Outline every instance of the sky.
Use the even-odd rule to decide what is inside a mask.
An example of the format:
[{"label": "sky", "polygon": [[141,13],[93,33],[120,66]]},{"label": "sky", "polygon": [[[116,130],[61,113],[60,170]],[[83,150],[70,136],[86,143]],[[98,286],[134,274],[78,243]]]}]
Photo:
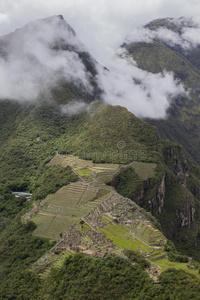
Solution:
[{"label": "sky", "polygon": [[[32,1],[26,0],[0,0],[0,35],[5,35],[19,28],[32,21],[55,15],[62,15],[66,21],[75,31],[79,40],[85,45],[88,50],[99,63],[98,82],[105,93],[103,100],[107,103],[114,105],[122,105],[139,117],[160,118],[165,118],[172,99],[181,93],[185,93],[184,86],[174,79],[173,73],[154,74],[138,69],[135,62],[122,55],[125,59],[116,58],[115,54],[120,45],[125,41],[128,35],[133,40],[143,39],[141,40],[151,39],[157,36],[168,42],[178,43],[187,47],[199,43],[200,29],[196,29],[192,32],[187,30],[180,36],[165,30],[161,30],[153,34],[141,26],[155,19],[168,17],[179,18],[183,16],[199,22],[200,0],[194,0],[95,0],[36,0]],[[92,92],[92,88],[89,84],[91,76],[87,71],[77,55],[68,51],[55,55],[49,47],[56,39],[57,35],[64,36],[65,40],[76,44],[79,49],[83,45],[69,33],[61,31],[54,21],[51,25],[34,26],[34,34],[25,32],[20,36],[15,35],[12,41],[8,60],[0,59],[0,98],[16,99],[20,101],[36,99],[43,89],[59,82],[59,78],[55,79],[55,74],[61,73],[68,80],[72,80],[78,84],[82,82],[86,89]],[[76,106],[65,108],[66,113],[78,110]],[[101,66],[106,66],[110,72],[105,71]],[[140,85],[136,84],[134,80],[139,81]]]},{"label": "sky", "polygon": [[36,0],[32,1],[28,0],[0,0],[0,35],[3,35],[17,28],[22,26],[31,21],[40,18],[44,18],[53,15],[62,14],[67,22],[74,28],[79,38],[87,47],[90,52],[100,63],[106,65],[113,52],[124,40],[126,35],[136,27],[143,25],[156,18],[171,17],[179,17],[183,16],[188,17],[199,18],[200,4],[199,0],[121,0],[50,0]]}]

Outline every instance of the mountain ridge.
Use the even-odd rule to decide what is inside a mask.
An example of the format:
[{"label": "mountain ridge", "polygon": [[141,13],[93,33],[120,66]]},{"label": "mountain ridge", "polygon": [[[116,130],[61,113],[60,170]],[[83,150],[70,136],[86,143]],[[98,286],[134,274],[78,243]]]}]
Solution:
[{"label": "mountain ridge", "polygon": [[[161,140],[158,133],[166,124],[167,120],[159,121],[141,120],[123,107],[107,105],[98,100],[103,92],[96,81],[96,63],[90,55],[65,44],[65,42],[52,47],[54,55],[71,52],[68,60],[76,58],[83,68],[86,81],[90,79],[92,88],[87,91],[87,85],[74,83],[71,77],[62,77],[50,94],[40,94],[36,101],[0,100],[0,128],[1,132],[0,155],[1,172],[0,177],[0,274],[3,297],[9,297],[31,299],[26,291],[33,291],[33,298],[62,298],[63,293],[77,295],[75,288],[66,287],[66,281],[81,282],[80,294],[87,298],[94,295],[90,288],[85,288],[83,281],[90,287],[94,285],[98,291],[97,300],[102,295],[92,278],[99,263],[102,267],[99,285],[102,291],[104,279],[112,284],[125,289],[124,283],[118,285],[122,265],[137,279],[136,283],[146,282],[145,288],[149,287],[149,295],[155,298],[161,293],[144,269],[153,261],[159,261],[161,270],[167,270],[170,266],[178,269],[159,275],[158,268],[149,270],[155,280],[159,280],[162,293],[169,294],[164,287],[169,278],[182,278],[179,282],[174,281],[179,292],[185,277],[197,291],[199,262],[189,260],[188,255],[200,261],[199,246],[200,248],[199,232],[200,228],[199,203],[200,169],[192,163],[182,145],[168,140]],[[177,97],[169,110],[177,123],[176,114],[182,118],[179,122],[186,127],[189,133],[185,139],[181,136],[185,143],[189,135],[193,138],[189,115],[195,111],[199,95],[198,86],[192,93],[193,108],[187,102],[189,97]],[[73,252],[83,251],[84,247],[95,252],[97,243],[105,258],[90,258]],[[29,203],[23,198],[17,199],[12,193],[21,190],[34,193]],[[188,72],[185,81],[192,90],[192,83],[196,86],[195,80],[200,75],[193,69],[192,75]],[[120,200],[111,211],[109,190]],[[183,75],[186,69],[190,70],[192,64],[188,62],[179,73],[174,67],[177,78]],[[66,232],[69,219],[76,222],[72,232]],[[113,294],[116,289],[108,284],[104,296]],[[159,42],[149,45],[158,47],[158,52],[167,46]],[[160,228],[169,239],[173,240],[175,244],[166,240],[154,225]],[[141,53],[136,51],[138,46],[134,44],[131,54],[140,57]],[[172,136],[176,142],[175,130],[179,125],[168,123],[173,129]],[[58,22],[64,22],[62,17],[58,16],[49,19]],[[198,152],[195,157],[188,147],[186,148],[193,160],[197,160]],[[114,252],[119,251],[117,256],[109,254],[109,246]],[[133,297],[135,285],[131,288],[128,297]],[[145,292],[141,286],[138,297],[143,297]],[[138,45],[145,54],[146,43]],[[162,243],[155,245],[160,249],[150,249],[156,241]],[[145,261],[145,248],[148,253],[149,260]],[[84,271],[81,279],[75,275]],[[42,280],[37,273],[45,273]],[[119,252],[125,248],[124,242],[129,251]],[[179,269],[190,272],[195,278]],[[74,64],[69,64],[69,74]],[[147,66],[144,55],[143,67]],[[54,239],[48,241],[40,236]],[[134,253],[135,246],[140,253]],[[148,70],[153,70],[150,62]],[[161,235],[166,242],[164,247]],[[189,288],[187,296],[193,289]],[[55,245],[56,240],[62,243]],[[27,220],[28,215],[33,221]],[[73,269],[73,275],[68,271]],[[163,135],[168,133],[163,130]],[[32,272],[26,271],[33,268]],[[81,215],[87,211],[87,215]]]},{"label": "mountain ridge", "polygon": [[[176,141],[183,145],[195,163],[199,164],[199,125],[198,118],[199,96],[199,65],[193,62],[194,58],[193,54],[196,51],[195,57],[199,55],[198,45],[191,52],[187,49],[187,54],[183,53],[180,49],[165,43],[158,37],[157,40],[153,40],[149,42],[128,43],[125,47],[130,55],[135,59],[139,67],[154,73],[161,72],[164,70],[173,71],[175,77],[184,82],[184,84],[188,90],[189,94],[186,98],[181,96],[175,98],[168,110],[168,117],[164,120],[154,120],[148,119],[149,122],[157,127],[161,138],[168,138],[174,141]],[[160,21],[166,29],[166,19],[162,19],[157,21],[153,21],[150,25],[155,26],[156,30],[160,25]],[[152,32],[156,31],[153,26]],[[172,21],[169,22],[173,25]]]}]

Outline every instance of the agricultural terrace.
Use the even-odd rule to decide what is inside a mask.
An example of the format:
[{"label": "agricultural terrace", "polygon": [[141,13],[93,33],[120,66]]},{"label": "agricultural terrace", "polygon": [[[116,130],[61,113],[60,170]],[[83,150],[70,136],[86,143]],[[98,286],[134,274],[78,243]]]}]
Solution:
[{"label": "agricultural terrace", "polygon": [[77,221],[86,214],[93,208],[97,206],[108,197],[111,197],[112,193],[111,191],[103,191],[103,194],[100,188],[89,186],[81,182],[72,183],[59,189],[55,194],[51,194],[47,196],[40,206],[39,212],[34,216],[32,220],[37,226],[34,232],[34,235],[54,239],[58,236],[70,226]]},{"label": "agricultural terrace", "polygon": [[[113,192],[112,187],[107,186],[106,182],[112,180],[113,176],[119,171],[121,167],[125,167],[125,165],[121,166],[117,164],[106,164],[95,163],[91,160],[84,160],[72,155],[64,155],[57,154],[46,166],[59,165],[65,167],[70,166],[74,172],[78,175],[80,181],[76,183],[72,183],[59,189],[55,194],[49,194],[41,203],[38,214],[36,214],[32,220],[38,226],[33,233],[37,236],[46,237],[51,239],[55,239],[72,224],[77,221],[89,212],[90,210],[99,205],[100,202],[112,196]],[[140,177],[144,179],[154,175],[155,164],[138,162],[131,163]]]}]

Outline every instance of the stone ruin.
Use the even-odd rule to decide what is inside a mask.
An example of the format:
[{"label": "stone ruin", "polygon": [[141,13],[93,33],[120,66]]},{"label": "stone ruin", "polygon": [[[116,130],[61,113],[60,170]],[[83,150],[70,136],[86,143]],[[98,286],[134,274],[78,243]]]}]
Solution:
[{"label": "stone ruin", "polygon": [[[62,240],[58,244],[58,245],[54,251],[57,254],[67,250],[71,251],[75,253],[79,252],[88,253],[93,256],[102,257],[108,252],[114,251],[114,250],[118,249],[112,242],[110,239],[106,239],[106,235],[98,232],[92,229],[85,231],[80,231],[79,224],[73,224],[62,236]],[[102,227],[103,224],[100,218],[105,212],[111,211],[115,204],[116,198],[113,196],[103,202],[97,207],[91,210],[83,219],[91,228],[96,227],[94,228]]]},{"label": "stone ruin", "polygon": [[111,197],[103,202],[98,206],[90,211],[83,219],[86,223],[90,224],[91,227],[98,227],[96,228],[102,227],[102,223],[100,219],[101,216],[105,213],[112,210],[115,205],[115,203],[116,199],[115,196],[111,196]]},{"label": "stone ruin", "polygon": [[57,247],[54,251],[55,254],[58,254],[62,252],[67,250],[71,251],[75,253],[81,252],[90,254],[91,255],[99,257],[103,257],[106,253],[117,249],[117,248],[112,242],[110,239],[106,239],[106,235],[97,232],[93,230],[89,230],[80,232],[80,231],[76,229],[75,229],[73,225],[63,236],[63,238],[59,243]]}]

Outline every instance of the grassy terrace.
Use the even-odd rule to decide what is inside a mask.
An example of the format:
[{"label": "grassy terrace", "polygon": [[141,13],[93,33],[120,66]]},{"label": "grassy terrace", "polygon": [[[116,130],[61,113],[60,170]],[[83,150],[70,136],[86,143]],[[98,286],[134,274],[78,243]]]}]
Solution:
[{"label": "grassy terrace", "polygon": [[115,164],[98,164],[94,163],[90,160],[84,160],[72,155],[61,155],[57,154],[48,164],[49,166],[56,165],[60,165],[64,167],[70,165],[76,174],[78,174],[81,181],[76,183],[72,183],[59,189],[55,194],[49,194],[44,200],[45,205],[41,205],[39,212],[32,220],[38,226],[34,232],[34,235],[55,239],[62,232],[85,215],[92,209],[98,206],[103,201],[112,196],[112,188],[105,185],[104,182],[111,179],[119,168],[119,165]]},{"label": "grassy terrace", "polygon": [[200,278],[200,275],[198,270],[192,270],[188,269],[188,263],[184,263],[172,262],[168,260],[165,258],[158,260],[157,262],[156,260],[156,264],[161,268],[161,271],[163,271],[169,268],[171,268],[180,269],[185,271],[196,276],[196,277]]},{"label": "grassy terrace", "polygon": [[[49,274],[53,267],[54,268],[61,268],[65,260],[69,255],[73,255],[73,253],[67,250],[63,252],[62,252],[59,256],[55,254],[54,253],[53,251],[49,252],[43,256],[36,262],[33,264],[29,270],[32,271],[37,272],[41,278],[46,278]],[[48,260],[48,264],[44,263]]]},{"label": "grassy terrace", "polygon": [[77,221],[86,214],[93,208],[99,205],[100,198],[97,203],[93,201],[97,197],[98,189],[95,187],[89,187],[82,183],[76,183],[63,187],[54,194],[48,195],[45,200],[45,204],[41,207],[39,213],[31,220],[36,223],[37,227],[34,232],[34,235],[39,236],[46,237],[51,239],[55,239],[59,234],[67,229],[71,225]]},{"label": "grassy terrace", "polygon": [[[135,250],[144,252],[150,261],[155,262],[153,261],[159,262],[159,260],[165,258],[165,253],[163,247],[158,247],[157,243],[159,241],[163,240],[163,236],[157,232],[154,228],[147,224],[141,221],[138,226],[138,231],[132,234],[132,226],[129,228],[116,223],[113,220],[110,216],[104,214],[101,218],[101,220],[105,226],[99,229],[99,232],[103,232],[107,238],[111,239],[116,246],[121,249]],[[157,246],[156,249],[152,246]],[[153,238],[153,245],[151,238]]]},{"label": "grassy terrace", "polygon": [[[129,204],[126,205],[127,214],[126,218],[132,220],[129,224],[124,226],[115,221],[111,215],[105,214],[99,216],[99,212],[96,208],[100,203],[110,198],[113,194],[113,188],[105,185],[105,182],[111,179],[121,166],[112,164],[95,164],[91,161],[87,161],[71,155],[63,156],[57,155],[50,161],[49,165],[55,165],[59,164],[65,166],[70,165],[82,181],[70,184],[63,187],[54,194],[48,195],[44,200],[44,205],[41,206],[39,212],[32,220],[36,223],[37,227],[34,232],[34,235],[52,239],[56,239],[60,233],[66,231],[72,224],[76,223],[80,232],[85,232],[94,228],[94,224],[86,224],[78,225],[80,220],[92,209],[94,209],[94,214],[102,222],[102,226],[95,229],[100,233],[103,233],[109,239],[120,249],[118,251],[125,249],[140,251],[148,258],[151,263],[159,266],[162,271],[171,268],[182,269],[195,275],[200,278],[197,270],[188,270],[186,263],[176,263],[167,261],[163,246],[166,240],[162,233],[152,227],[151,223],[146,221],[139,211],[137,207],[131,209]],[[71,252],[65,250],[62,254],[56,255],[52,252],[49,253],[47,258],[48,262],[44,268],[44,262],[39,260],[34,268],[42,277],[46,277],[50,271],[52,266],[56,267],[60,267],[65,259]],[[137,162],[131,164],[141,179],[146,179],[152,176],[157,164]],[[122,213],[124,203],[115,206],[114,216]],[[90,243],[92,242],[88,236],[84,236],[83,241]]]},{"label": "grassy terrace", "polygon": [[130,230],[126,227],[119,224],[115,224],[112,218],[106,214],[101,217],[101,221],[106,225],[98,231],[105,233],[107,238],[111,239],[116,246],[120,249],[125,249],[132,250],[141,251],[146,254],[148,259],[151,263],[151,264],[155,264],[159,266],[161,271],[163,271],[169,268],[181,269],[200,278],[200,274],[199,274],[198,270],[192,270],[188,269],[188,263],[182,263],[172,262],[167,260],[165,252],[163,247],[153,247],[150,242],[153,237],[154,243],[162,240],[164,236],[157,231],[153,230],[144,223],[140,222],[138,226],[140,229],[137,234],[133,235],[131,234]]},{"label": "grassy terrace", "polygon": [[115,224],[112,222],[113,220],[112,218],[104,214],[101,220],[105,225],[104,227],[99,230],[103,232],[104,232],[108,238],[110,238],[119,248],[124,249],[137,250],[142,249],[145,251],[149,248],[146,244],[135,238],[133,236],[127,228],[121,225]]},{"label": "grassy terrace", "polygon": [[42,214],[38,213],[33,219],[34,222],[37,226],[33,234],[36,236],[38,236],[52,239],[56,239],[57,236],[67,228],[79,219],[78,217],[74,217],[70,216],[67,217],[58,215],[56,216]]}]

